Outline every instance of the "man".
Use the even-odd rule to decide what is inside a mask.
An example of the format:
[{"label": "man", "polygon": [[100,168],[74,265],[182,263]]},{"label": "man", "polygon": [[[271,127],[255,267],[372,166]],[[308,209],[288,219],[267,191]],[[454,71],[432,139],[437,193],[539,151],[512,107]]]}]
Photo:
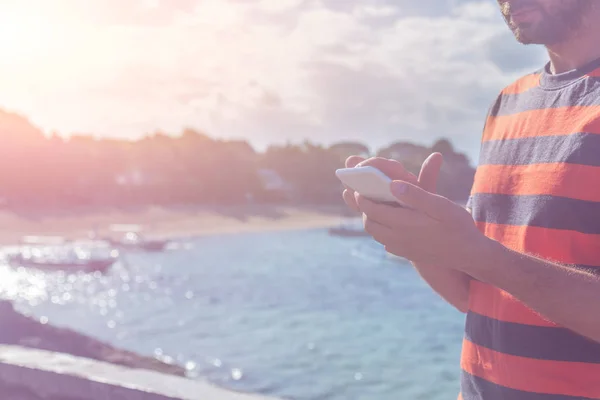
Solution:
[{"label": "man", "polygon": [[465,400],[489,400],[504,399],[529,400],[600,399],[600,0],[498,0],[502,13],[518,41],[524,44],[541,44],[547,48],[550,60],[541,70],[523,77],[503,90],[489,111],[483,133],[480,158],[467,210],[433,192],[442,160],[440,154],[432,154],[424,164],[418,178],[406,172],[400,163],[390,160],[349,158],[346,165],[374,165],[395,179],[390,188],[397,197],[416,210],[379,205],[346,189],[343,196],[348,205],[362,212],[365,229],[390,252],[409,259],[424,279],[445,299],[467,315],[462,357],[461,397]]}]

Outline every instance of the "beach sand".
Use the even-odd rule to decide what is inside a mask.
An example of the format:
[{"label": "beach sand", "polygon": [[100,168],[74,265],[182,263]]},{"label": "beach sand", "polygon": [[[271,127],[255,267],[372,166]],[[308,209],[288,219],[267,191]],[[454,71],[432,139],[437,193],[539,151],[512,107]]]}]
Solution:
[{"label": "beach sand", "polygon": [[147,207],[142,209],[72,210],[64,211],[20,213],[0,210],[0,244],[6,245],[18,243],[23,236],[60,236],[70,239],[85,239],[91,230],[96,229],[101,235],[108,234],[110,224],[132,224],[141,226],[146,237],[159,238],[172,238],[216,234],[281,230],[321,228],[331,227],[338,224],[346,218],[355,216],[345,206],[230,206],[224,207]]}]

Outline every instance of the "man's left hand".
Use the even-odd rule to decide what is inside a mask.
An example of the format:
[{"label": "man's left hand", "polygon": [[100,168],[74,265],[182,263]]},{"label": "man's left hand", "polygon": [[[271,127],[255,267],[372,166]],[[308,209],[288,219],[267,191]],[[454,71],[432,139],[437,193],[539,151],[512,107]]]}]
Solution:
[{"label": "man's left hand", "polygon": [[444,197],[426,191],[408,182],[395,181],[390,185],[393,195],[411,208],[400,208],[376,203],[357,194],[358,209],[362,212],[365,230],[377,241],[384,245],[387,251],[416,263],[424,263],[448,268],[459,269],[469,262],[473,255],[489,241],[476,227],[469,212],[459,205]]}]

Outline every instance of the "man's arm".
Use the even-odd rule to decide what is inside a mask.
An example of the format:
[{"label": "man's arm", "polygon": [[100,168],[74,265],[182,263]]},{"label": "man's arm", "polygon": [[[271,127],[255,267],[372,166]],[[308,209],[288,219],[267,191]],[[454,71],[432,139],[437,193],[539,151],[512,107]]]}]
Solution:
[{"label": "man's arm", "polygon": [[499,288],[509,293],[545,318],[592,340],[600,343],[600,274],[575,267],[544,260],[514,251],[481,233],[473,223],[473,217],[460,206],[441,196],[435,195],[407,182],[398,181],[391,184],[391,190],[398,199],[415,209],[414,210],[382,206],[360,196],[356,199],[358,207],[366,216],[364,220],[365,229],[379,242],[392,249],[397,254],[418,263],[437,266],[442,271],[459,270],[471,277]]},{"label": "man's arm", "polygon": [[600,275],[571,266],[551,262],[513,251],[490,239],[477,253],[472,255],[472,262],[465,264],[464,272],[475,278],[504,290],[546,318],[558,324],[592,340],[600,343]]},{"label": "man's arm", "polygon": [[420,275],[437,294],[461,312],[465,314],[468,310],[469,292],[470,282],[472,278],[464,272],[455,270],[443,269],[435,266],[413,263],[413,265]]},{"label": "man's arm", "polygon": [[[468,310],[470,284],[472,277],[462,271],[442,269],[436,266],[417,263],[412,262],[413,265],[420,275],[436,293],[462,313],[466,313]],[[471,209],[467,205],[466,209],[471,214]]]}]

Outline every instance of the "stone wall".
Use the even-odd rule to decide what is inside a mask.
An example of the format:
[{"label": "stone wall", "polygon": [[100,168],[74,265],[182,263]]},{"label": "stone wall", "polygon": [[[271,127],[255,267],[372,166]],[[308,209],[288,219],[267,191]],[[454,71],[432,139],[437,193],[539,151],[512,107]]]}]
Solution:
[{"label": "stone wall", "polygon": [[10,301],[0,300],[0,344],[15,345],[61,353],[70,354],[75,356],[97,360],[132,368],[146,369],[185,377],[185,369],[178,365],[170,365],[153,358],[141,355],[121,349],[70,329],[41,323],[16,311]]},{"label": "stone wall", "polygon": [[0,395],[3,400],[152,400],[165,400],[169,399],[190,400],[269,400],[267,397],[237,393],[218,388],[206,383],[176,376],[148,370],[130,368],[66,354],[3,344],[0,348]]}]

